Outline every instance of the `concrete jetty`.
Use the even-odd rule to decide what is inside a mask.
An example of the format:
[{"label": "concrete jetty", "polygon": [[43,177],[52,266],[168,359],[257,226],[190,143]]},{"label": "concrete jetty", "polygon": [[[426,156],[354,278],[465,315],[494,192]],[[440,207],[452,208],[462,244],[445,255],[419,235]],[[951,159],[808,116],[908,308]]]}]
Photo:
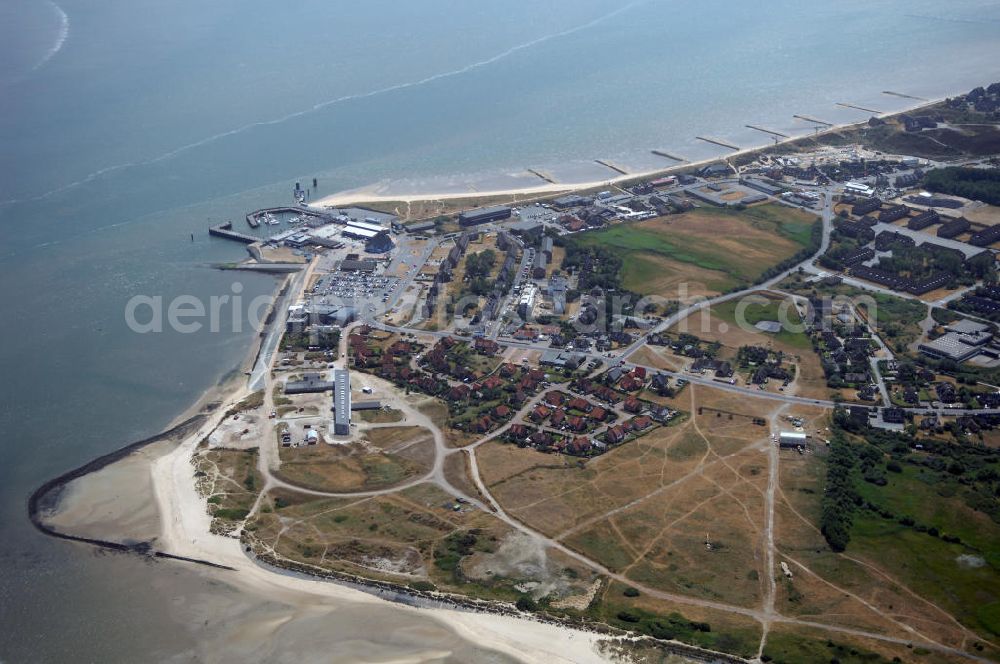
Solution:
[{"label": "concrete jetty", "polygon": [[846,103],[837,102],[835,105],[851,109],[858,110],[869,113],[877,114],[881,114],[884,112],[878,110],[864,107],[852,104]]},{"label": "concrete jetty", "polygon": [[696,136],[695,138],[702,141],[722,147],[736,151],[741,149],[737,146],[732,144],[715,138],[710,137]]},{"label": "concrete jetty", "polygon": [[747,123],[746,127],[760,132],[768,134],[772,136],[786,139],[790,138],[788,135],[772,130],[757,126],[748,124]]},{"label": "concrete jetty", "polygon": [[653,149],[651,153],[658,156],[681,163],[685,163],[690,161],[688,159],[671,154],[661,150]]},{"label": "concrete jetty", "polygon": [[298,272],[304,268],[306,264],[288,263],[240,263],[233,265],[219,265],[220,269],[229,270],[237,270],[267,273],[282,274]]},{"label": "concrete jetty", "polygon": [[209,227],[209,235],[219,237],[226,239],[232,240],[246,244],[250,244],[262,241],[262,238],[242,233],[232,230],[234,224],[231,221]]},{"label": "concrete jetty", "polygon": [[250,226],[255,228],[260,225],[260,219],[268,214],[274,215],[279,214],[293,214],[305,218],[311,218],[326,223],[333,221],[335,216],[331,213],[301,206],[297,207],[287,206],[281,206],[279,207],[267,208],[256,210],[247,214],[246,217],[247,222]]},{"label": "concrete jetty", "polygon": [[622,175],[629,175],[629,172],[623,168],[609,161],[604,160],[600,159],[595,159],[594,161],[599,164]]},{"label": "concrete jetty", "polygon": [[833,127],[834,123],[829,122],[815,118],[810,116],[802,115],[793,115],[793,118],[816,124],[825,126],[829,127]]},{"label": "concrete jetty", "polygon": [[883,91],[882,94],[901,98],[919,101],[927,102],[931,100],[925,98],[892,91]]},{"label": "concrete jetty", "polygon": [[551,184],[559,184],[553,177],[540,171],[529,168],[525,170],[531,174]]}]

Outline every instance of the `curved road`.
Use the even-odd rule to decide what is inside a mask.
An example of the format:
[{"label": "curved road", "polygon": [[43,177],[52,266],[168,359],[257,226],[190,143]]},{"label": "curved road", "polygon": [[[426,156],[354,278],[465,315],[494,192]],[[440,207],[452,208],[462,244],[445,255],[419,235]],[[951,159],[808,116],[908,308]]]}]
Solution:
[{"label": "curved road", "polygon": [[[774,610],[772,587],[762,608],[756,609],[666,592],[646,586],[612,570],[510,516],[493,497],[480,476],[476,451],[479,446],[502,435],[515,420],[464,448],[448,448],[442,431],[429,418],[404,400],[396,397],[394,404],[404,412],[406,425],[425,427],[433,433],[435,453],[432,469],[424,475],[392,488],[361,492],[326,492],[309,490],[275,478],[265,454],[261,453],[261,469],[266,478],[266,488],[277,486],[317,496],[343,498],[365,498],[395,493],[410,487],[429,482],[493,515],[511,527],[564,554],[606,577],[634,587],[652,597],[684,605],[691,605],[742,615],[758,621],[766,627],[776,622],[814,628],[898,644],[910,645],[910,640],[866,631],[784,616]],[[661,332],[702,309],[771,287],[802,267],[813,270],[812,261],[828,249],[833,216],[831,194],[826,193],[822,214],[823,231],[821,245],[815,254],[801,263],[760,284],[735,292],[700,301],[673,314],[653,328],[650,333]],[[684,375],[647,366],[650,370],[685,379],[690,383],[785,403],[833,407],[835,402],[753,390],[695,376]],[[465,454],[469,461],[472,479],[486,503],[455,488],[444,475],[444,461],[451,454]],[[266,404],[271,404],[270,372],[281,327],[276,325],[266,337],[260,360],[251,377],[251,385],[266,384]],[[935,642],[907,626],[922,647],[938,652],[984,662],[989,660]],[[386,331],[436,337],[453,336],[445,332],[432,332],[393,326],[366,319],[367,324]],[[627,361],[646,341],[644,336],[618,355],[619,364],[637,365]],[[368,374],[363,374],[362,382],[380,387],[388,394],[393,394],[391,384]],[[347,359],[346,339],[354,325],[344,329],[341,338],[341,353],[336,363],[344,365]],[[309,271],[300,274],[286,296],[301,289]],[[773,503],[772,485],[777,470],[772,454],[768,492]],[[520,412],[527,412],[544,397],[543,391],[524,406]],[[503,342],[508,346],[544,349],[541,345]],[[769,564],[774,564],[773,542],[768,529]],[[590,357],[608,361],[598,354],[586,353]],[[277,445],[276,438],[273,444],[275,458]],[[950,415],[965,411],[949,410]],[[929,409],[914,409],[925,413]]]}]

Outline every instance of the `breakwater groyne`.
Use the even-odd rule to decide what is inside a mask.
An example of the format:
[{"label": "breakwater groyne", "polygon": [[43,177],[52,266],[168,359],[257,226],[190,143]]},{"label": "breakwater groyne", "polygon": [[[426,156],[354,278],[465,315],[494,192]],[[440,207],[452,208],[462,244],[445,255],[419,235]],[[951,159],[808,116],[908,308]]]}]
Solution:
[{"label": "breakwater groyne", "polygon": [[746,127],[775,137],[786,139],[790,139],[790,136],[786,134],[760,126],[747,124]]},{"label": "breakwater groyne", "polygon": [[33,526],[41,533],[59,539],[87,544],[101,549],[193,563],[219,569],[234,570],[230,567],[209,561],[177,555],[154,549],[151,542],[118,542],[69,534],[58,530],[45,522],[43,516],[44,512],[56,506],[60,496],[65,487],[75,480],[101,470],[114,463],[151,444],[177,437],[180,438],[197,429],[206,419],[206,415],[196,415],[168,430],[142,440],[132,443],[50,480],[38,487],[28,498],[27,505],[28,517]]},{"label": "breakwater groyne", "polygon": [[740,151],[740,147],[726,141],[717,138],[704,136],[696,136],[695,138],[702,141],[735,151]]},{"label": "breakwater groyne", "polygon": [[651,153],[658,156],[681,163],[685,162],[689,162],[689,160],[683,157],[679,156],[656,149],[652,149]]},{"label": "breakwater groyne", "polygon": [[237,241],[246,244],[251,244],[262,241],[262,238],[234,231],[232,221],[209,227],[209,235],[226,239]]},{"label": "breakwater groyne", "polygon": [[841,107],[850,109],[857,110],[878,115],[883,114],[883,111],[849,103],[836,102],[836,105]]},{"label": "breakwater groyne", "polygon": [[267,208],[256,210],[247,214],[246,219],[247,223],[252,227],[256,228],[264,218],[275,215],[284,214],[290,214],[299,216],[299,217],[312,219],[323,223],[327,223],[334,220],[334,215],[328,212],[320,211],[306,207],[280,206],[279,207]]}]

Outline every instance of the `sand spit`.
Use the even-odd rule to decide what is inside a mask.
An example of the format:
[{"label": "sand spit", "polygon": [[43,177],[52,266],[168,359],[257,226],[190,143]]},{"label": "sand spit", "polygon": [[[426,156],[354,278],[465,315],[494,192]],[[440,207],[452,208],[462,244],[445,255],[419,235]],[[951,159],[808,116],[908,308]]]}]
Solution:
[{"label": "sand spit", "polygon": [[[326,614],[342,615],[345,604],[361,612],[390,607],[399,621],[430,617],[462,639],[520,661],[573,662],[604,662],[596,647],[601,635],[515,617],[446,609],[412,607],[393,603],[357,589],[340,584],[299,575],[281,573],[262,567],[247,557],[238,540],[211,534],[209,530],[210,520],[203,501],[195,491],[190,458],[197,443],[214,423],[214,418],[174,450],[151,463],[151,475],[162,524],[159,547],[181,556],[209,560],[234,569],[236,573],[223,573],[220,578],[249,594],[277,600],[308,620]],[[359,623],[359,633],[368,633],[371,623]],[[421,658],[412,659],[408,656],[396,661],[427,661]]]},{"label": "sand spit", "polygon": [[[201,413],[167,432],[129,446],[47,483],[31,498],[32,521],[44,533],[116,551],[140,553],[202,564],[187,568],[207,577],[215,591],[207,593],[196,591],[175,609],[179,621],[196,629],[197,649],[174,661],[221,662],[268,661],[421,662],[446,660],[505,662],[606,662],[597,647],[602,635],[518,617],[443,608],[420,608],[394,602],[343,584],[269,568],[248,558],[236,539],[211,534],[204,500],[197,495],[190,458],[200,440],[219,423],[226,409],[217,406],[211,413]],[[224,399],[224,404],[242,397],[242,388]]]}]

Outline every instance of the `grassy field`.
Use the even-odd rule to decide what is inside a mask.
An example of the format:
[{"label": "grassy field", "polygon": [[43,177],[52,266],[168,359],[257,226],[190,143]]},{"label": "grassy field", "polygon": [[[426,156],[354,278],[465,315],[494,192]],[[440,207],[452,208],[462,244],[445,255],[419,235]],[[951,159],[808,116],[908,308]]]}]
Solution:
[{"label": "grassy field", "polygon": [[199,488],[207,497],[210,513],[213,517],[212,529],[218,532],[228,532],[246,517],[256,500],[258,494],[264,483],[262,477],[257,469],[258,451],[256,447],[248,450],[222,449],[214,449],[202,452],[193,458],[199,483]]},{"label": "grassy field", "polygon": [[[798,312],[789,298],[768,292],[758,292],[749,297],[720,303],[690,315],[668,331],[672,333],[686,332],[708,342],[717,342],[722,346],[717,358],[733,360],[741,346],[758,346],[769,347],[786,355],[786,361],[796,366],[795,394],[809,398],[828,398],[830,394],[818,355],[813,351],[810,337],[796,327],[801,322]],[[790,326],[777,333],[764,332],[755,328],[755,324],[762,321],[786,322]],[[742,324],[737,323],[739,309]]]},{"label": "grassy field", "polygon": [[706,291],[719,292],[755,282],[764,271],[790,257],[809,244],[816,218],[808,213],[776,205],[766,205],[741,211],[712,208],[702,208],[680,215],[631,224],[624,224],[579,236],[577,242],[610,247],[620,253],[624,261],[623,286],[637,293],[671,295],[670,288],[683,281],[687,270],[691,270],[690,280]]},{"label": "grassy field", "polygon": [[381,452],[373,452],[361,445],[316,445],[292,448],[280,448],[282,466],[275,474],[286,482],[314,490],[339,492],[388,488],[427,472],[433,456],[433,444],[430,432],[420,427],[389,427],[375,429],[366,434],[373,446],[380,448]]},{"label": "grassy field", "polygon": [[[775,604],[783,613],[905,637],[906,633],[887,618],[910,625],[939,642],[989,657],[996,657],[996,651],[963,630],[954,619],[986,638],[993,638],[997,627],[997,594],[1000,577],[996,572],[999,526],[986,516],[967,507],[960,496],[965,484],[917,464],[901,463],[902,472],[887,472],[887,485],[881,486],[859,480],[856,486],[862,500],[899,517],[887,518],[865,508],[856,511],[846,552],[838,555],[828,548],[818,528],[826,473],[825,452],[821,446],[815,455],[782,454],[779,501],[776,507],[775,537],[780,559],[788,561],[795,573],[794,580],[781,579]],[[775,657],[775,661],[809,661],[798,648],[812,648],[815,644],[789,643],[785,658]],[[905,515],[929,531],[924,532],[900,522]],[[960,536],[961,543],[944,540]],[[934,536],[928,529],[935,528],[940,532]]]},{"label": "grassy field", "polygon": [[[797,331],[797,327],[802,323],[796,307],[786,298],[763,295],[764,300],[757,298],[750,300],[735,299],[712,306],[712,315],[732,326],[747,325],[752,326],[764,321],[788,322],[781,331],[775,334],[769,333],[759,333],[760,343],[764,344],[771,340],[796,351],[811,350],[811,339],[802,331]],[[736,320],[738,309],[740,314],[740,321]],[[752,330],[749,334],[756,334],[758,330]]]},{"label": "grassy field", "polygon": [[392,494],[356,499],[318,499],[285,492],[273,492],[266,496],[260,514],[247,528],[247,540],[256,551],[320,568],[402,583],[423,590],[440,589],[490,599],[514,601],[526,596],[525,584],[542,587],[550,598],[580,596],[596,579],[595,575],[575,562],[539,548],[532,539],[515,536],[510,528],[493,516],[468,505],[456,504],[453,497],[436,486],[425,484]]},{"label": "grassy field", "polygon": [[358,413],[359,418],[363,421],[369,423],[393,423],[402,421],[405,417],[401,411],[393,409],[380,409],[378,410],[365,410]]},{"label": "grassy field", "polygon": [[587,613],[591,617],[615,626],[663,639],[670,639],[746,657],[754,656],[760,639],[760,628],[757,622],[743,617],[698,607],[686,606],[680,608],[675,605],[639,594],[625,595],[626,585],[612,581],[601,593]]},{"label": "grassy field", "polygon": [[[693,409],[688,419],[676,426],[663,428],[582,464],[496,442],[477,448],[478,465],[490,490],[508,513],[633,580],[655,588],[751,607],[761,600],[760,537],[764,508],[762,494],[768,477],[759,450],[754,448],[767,433],[766,429],[749,426],[747,417],[718,417],[715,411],[700,416],[690,402],[682,405]],[[689,402],[697,391],[697,403],[731,412],[766,413],[773,405],[707,388],[688,386],[682,399]]]},{"label": "grassy field", "polygon": [[919,324],[927,315],[927,306],[921,302],[896,297],[880,293],[871,293],[875,301],[875,305],[861,305],[871,323],[874,314],[874,321],[877,333],[881,335],[885,342],[897,352],[905,352],[908,346],[921,336],[921,332]]},{"label": "grassy field", "polygon": [[885,654],[880,654],[859,646],[846,643],[842,638],[824,639],[816,632],[806,632],[785,627],[778,627],[769,634],[764,653],[774,664],[809,664],[821,662],[837,662],[841,664],[887,664],[893,660]]},{"label": "grassy field", "polygon": [[897,514],[911,517],[917,522],[937,529],[940,533],[959,537],[962,543],[951,543],[867,512],[858,515],[852,532],[851,549],[865,556],[884,561],[891,561],[895,572],[907,586],[944,607],[964,624],[985,633],[1000,635],[1000,526],[986,515],[971,509],[958,496],[964,486],[956,479],[942,479],[942,475],[905,463],[901,473],[889,473],[887,485],[880,487],[863,481],[859,486],[862,497]]}]

